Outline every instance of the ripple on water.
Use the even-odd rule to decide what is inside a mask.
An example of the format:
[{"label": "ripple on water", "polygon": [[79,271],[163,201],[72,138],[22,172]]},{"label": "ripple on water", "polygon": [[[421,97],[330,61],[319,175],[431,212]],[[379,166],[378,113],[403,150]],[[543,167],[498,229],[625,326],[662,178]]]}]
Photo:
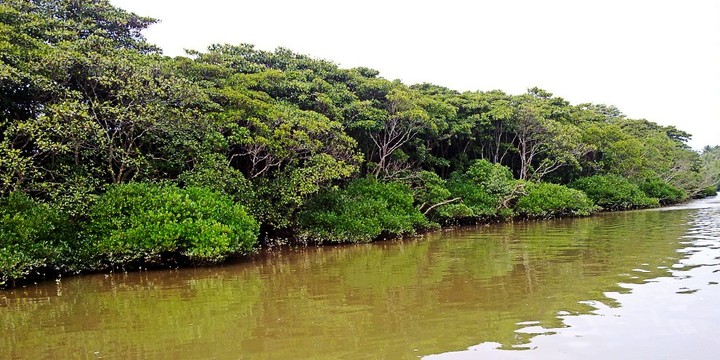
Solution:
[{"label": "ripple on water", "polygon": [[[588,313],[570,314],[558,312],[566,327],[542,330],[556,333],[552,335],[543,334],[533,337],[527,345],[528,351],[506,351],[496,342],[489,342],[470,347],[466,350],[428,356],[427,359],[465,359],[482,358],[505,359],[568,359],[647,358],[676,358],[715,359],[716,336],[720,331],[720,309],[716,306],[720,299],[720,288],[716,273],[720,271],[720,202],[716,198],[655,212],[667,214],[686,212],[689,216],[685,230],[675,236],[676,255],[665,257],[663,264],[640,261],[626,271],[617,273],[627,278],[639,277],[629,274],[650,274],[642,284],[634,282],[622,285],[630,290],[625,292],[606,292],[605,296],[617,300],[618,307],[604,307],[596,300],[579,301],[597,309]],[[662,222],[664,226],[670,227],[674,224],[670,220]],[[659,244],[648,239],[653,246]]]}]

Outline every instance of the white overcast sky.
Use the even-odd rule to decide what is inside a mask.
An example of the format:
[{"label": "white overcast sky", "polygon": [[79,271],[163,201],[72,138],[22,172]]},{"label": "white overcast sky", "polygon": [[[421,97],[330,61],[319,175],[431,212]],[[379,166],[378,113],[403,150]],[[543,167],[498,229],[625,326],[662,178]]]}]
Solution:
[{"label": "white overcast sky", "polygon": [[379,70],[384,78],[399,79],[408,84],[428,82],[462,91],[499,89],[512,94],[519,94],[536,85],[575,104],[589,102],[614,105],[631,118],[643,118],[665,125],[674,125],[693,134],[692,147],[698,149],[706,145],[720,145],[720,0],[482,0],[470,1],[448,0],[437,1],[351,0],[256,0],[252,1],[194,0],[110,0],[115,5],[141,15],[154,17],[162,21],[144,32],[148,40],[162,47],[166,56],[184,55],[184,49],[205,50],[212,43],[251,43],[264,50],[286,47],[296,52],[332,61],[345,68],[364,66]]}]

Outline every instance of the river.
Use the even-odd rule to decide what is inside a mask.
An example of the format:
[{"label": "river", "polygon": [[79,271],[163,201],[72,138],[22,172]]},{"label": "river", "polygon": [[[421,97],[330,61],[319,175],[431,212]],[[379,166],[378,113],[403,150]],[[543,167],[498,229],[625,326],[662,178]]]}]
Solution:
[{"label": "river", "polygon": [[651,359],[717,359],[720,330],[720,199],[713,198],[665,209],[602,214],[587,218],[519,222],[442,231],[409,240],[357,245],[282,249],[260,254],[252,259],[216,267],[88,275],[46,282],[0,292],[0,358],[17,359],[397,359]]}]

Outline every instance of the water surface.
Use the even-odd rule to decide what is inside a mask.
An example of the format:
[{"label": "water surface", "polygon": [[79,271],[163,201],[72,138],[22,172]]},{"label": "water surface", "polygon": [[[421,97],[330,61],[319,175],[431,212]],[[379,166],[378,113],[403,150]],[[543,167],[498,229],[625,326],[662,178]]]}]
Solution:
[{"label": "water surface", "polygon": [[343,358],[392,359],[547,358],[715,358],[720,328],[720,205],[716,198],[673,209],[604,214],[589,218],[503,224],[438,232],[411,240],[347,246],[279,250],[257,256],[251,261],[210,268],[104,274],[68,278],[0,292],[0,358],[20,359],[169,358],[206,359],[334,359]]}]

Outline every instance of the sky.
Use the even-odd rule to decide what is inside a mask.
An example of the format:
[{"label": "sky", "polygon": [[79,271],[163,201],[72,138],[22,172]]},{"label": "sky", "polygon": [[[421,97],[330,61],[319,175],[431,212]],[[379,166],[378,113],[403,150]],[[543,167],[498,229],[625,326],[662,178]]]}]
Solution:
[{"label": "sky", "polygon": [[249,43],[264,51],[284,47],[296,52],[331,61],[344,68],[363,66],[379,70],[382,77],[410,84],[427,82],[461,91],[499,89],[511,94],[520,94],[536,85],[575,104],[588,103],[614,105],[630,118],[645,119],[664,125],[673,125],[694,135],[689,144],[697,150],[707,145],[720,145],[720,0],[468,0],[416,1],[394,0],[245,0],[233,1],[211,0],[110,0],[117,7],[161,20],[143,33],[149,41],[159,45],[168,56],[184,55],[184,49],[203,50],[213,43]]}]

